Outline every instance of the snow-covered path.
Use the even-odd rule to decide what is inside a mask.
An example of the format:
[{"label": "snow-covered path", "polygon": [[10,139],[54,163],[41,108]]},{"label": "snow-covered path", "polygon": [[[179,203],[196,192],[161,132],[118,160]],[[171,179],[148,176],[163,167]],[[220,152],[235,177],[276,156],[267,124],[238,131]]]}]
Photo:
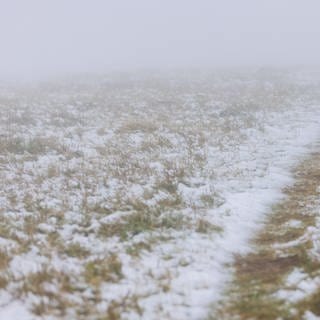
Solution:
[{"label": "snow-covered path", "polygon": [[237,257],[234,266],[235,274],[223,297],[212,311],[210,319],[264,319],[269,320],[278,319],[307,320],[318,319],[320,315],[320,248],[319,244],[320,224],[320,198],[319,193],[320,189],[320,155],[319,151],[320,143],[318,143],[314,151],[294,168],[295,182],[284,189],[284,198],[272,208],[265,220],[263,228],[256,234],[251,244],[252,250],[248,253]]}]

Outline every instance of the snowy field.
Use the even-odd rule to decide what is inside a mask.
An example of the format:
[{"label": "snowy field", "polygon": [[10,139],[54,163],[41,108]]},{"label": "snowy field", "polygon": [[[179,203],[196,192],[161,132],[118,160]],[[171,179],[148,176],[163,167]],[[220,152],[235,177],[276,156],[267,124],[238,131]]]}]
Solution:
[{"label": "snowy field", "polygon": [[320,73],[298,70],[248,71],[188,73],[165,75],[125,75],[93,77],[45,83],[36,86],[0,87],[0,320],[74,319],[96,320],[139,319],[149,320],[170,319],[205,319],[230,278],[232,272],[225,266],[232,262],[233,254],[246,252],[248,240],[259,228],[266,212],[281,196],[281,189],[292,182],[291,168],[308,154],[320,137]]}]

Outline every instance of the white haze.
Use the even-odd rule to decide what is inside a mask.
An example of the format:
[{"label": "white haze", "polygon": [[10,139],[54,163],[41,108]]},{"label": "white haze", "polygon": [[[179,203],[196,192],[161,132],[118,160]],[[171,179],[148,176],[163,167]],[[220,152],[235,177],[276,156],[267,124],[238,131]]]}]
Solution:
[{"label": "white haze", "polygon": [[126,70],[146,68],[204,68],[242,66],[259,66],[320,65],[320,0],[314,0],[192,0],[113,0],[0,0],[0,77],[13,79],[32,78],[80,72],[102,72],[110,70]]}]

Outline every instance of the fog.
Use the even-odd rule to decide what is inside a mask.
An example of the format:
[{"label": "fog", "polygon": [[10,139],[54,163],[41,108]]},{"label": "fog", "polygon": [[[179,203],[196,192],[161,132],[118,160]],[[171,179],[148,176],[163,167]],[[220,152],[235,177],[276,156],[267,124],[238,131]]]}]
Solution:
[{"label": "fog", "polygon": [[1,77],[15,79],[44,77],[48,76],[84,72],[105,72],[113,70],[189,68],[208,68],[242,66],[263,66],[320,65],[320,0],[270,0],[266,1],[248,0],[164,0],[160,1],[152,0],[49,0],[1,0],[0,5],[0,69]]}]

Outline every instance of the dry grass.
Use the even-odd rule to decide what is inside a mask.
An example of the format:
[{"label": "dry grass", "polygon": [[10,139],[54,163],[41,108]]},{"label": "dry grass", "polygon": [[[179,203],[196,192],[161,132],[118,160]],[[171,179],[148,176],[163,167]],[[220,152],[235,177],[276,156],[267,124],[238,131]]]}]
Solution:
[{"label": "dry grass", "polygon": [[116,254],[113,254],[108,257],[104,259],[97,259],[93,261],[88,262],[85,266],[84,276],[87,283],[94,286],[100,286],[104,282],[117,282],[123,278],[122,270],[122,266],[121,262]]},{"label": "dry grass", "polygon": [[9,264],[11,259],[12,259],[11,255],[6,251],[4,250],[0,250],[0,270],[7,268]]},{"label": "dry grass", "polygon": [[184,216],[180,214],[176,214],[161,216],[158,210],[151,210],[148,208],[144,208],[146,211],[140,210],[128,215],[120,220],[114,223],[109,223],[101,224],[99,231],[99,235],[104,238],[116,236],[123,240],[127,240],[129,237],[133,237],[139,234],[153,231],[158,230],[162,231],[163,230],[170,229],[179,230],[188,225]]},{"label": "dry grass", "polygon": [[220,233],[224,230],[220,227],[203,218],[201,218],[197,220],[196,225],[196,232],[207,234],[209,233],[216,232]]}]

